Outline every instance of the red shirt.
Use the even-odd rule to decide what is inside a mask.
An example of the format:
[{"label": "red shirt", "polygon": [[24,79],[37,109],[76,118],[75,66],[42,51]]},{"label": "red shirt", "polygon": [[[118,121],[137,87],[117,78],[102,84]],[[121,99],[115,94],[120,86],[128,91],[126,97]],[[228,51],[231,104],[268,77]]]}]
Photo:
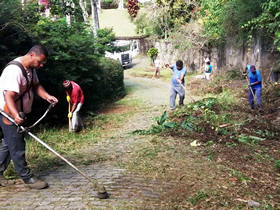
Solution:
[{"label": "red shirt", "polygon": [[74,82],[72,81],[70,81],[70,82],[72,86],[72,90],[70,94],[70,100],[71,98],[70,102],[73,104],[78,103],[82,103],[83,105],[84,99],[84,95],[82,90],[80,86]]}]

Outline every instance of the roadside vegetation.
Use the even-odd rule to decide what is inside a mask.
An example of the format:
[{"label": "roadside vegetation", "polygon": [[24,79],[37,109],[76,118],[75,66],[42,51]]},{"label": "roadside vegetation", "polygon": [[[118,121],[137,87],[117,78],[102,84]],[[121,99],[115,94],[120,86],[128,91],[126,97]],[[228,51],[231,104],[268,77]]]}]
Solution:
[{"label": "roadside vegetation", "polygon": [[280,0],[247,0],[249,1],[235,0],[226,1],[220,0],[203,0],[199,1],[195,0],[187,1],[181,0],[175,1],[157,0],[154,4],[149,2],[143,5],[134,21],[137,27],[137,32],[151,37],[157,40],[165,40],[173,44],[177,50],[185,50],[190,48],[200,50],[204,50],[213,46],[220,47],[224,46],[225,42],[229,40],[233,41],[238,46],[247,45],[249,47],[256,37],[261,37],[265,39],[267,44],[272,45],[275,49],[279,51],[279,26],[280,19],[279,12]]}]

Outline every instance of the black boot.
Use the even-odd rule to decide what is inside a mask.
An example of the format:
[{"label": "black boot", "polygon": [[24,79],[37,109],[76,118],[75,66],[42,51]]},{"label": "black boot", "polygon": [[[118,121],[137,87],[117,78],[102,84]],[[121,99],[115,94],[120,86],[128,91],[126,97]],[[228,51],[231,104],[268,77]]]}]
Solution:
[{"label": "black boot", "polygon": [[25,186],[26,186],[32,189],[43,189],[48,187],[48,183],[41,180],[34,176],[32,176],[32,177],[28,179],[24,179],[23,182],[24,180]]}]

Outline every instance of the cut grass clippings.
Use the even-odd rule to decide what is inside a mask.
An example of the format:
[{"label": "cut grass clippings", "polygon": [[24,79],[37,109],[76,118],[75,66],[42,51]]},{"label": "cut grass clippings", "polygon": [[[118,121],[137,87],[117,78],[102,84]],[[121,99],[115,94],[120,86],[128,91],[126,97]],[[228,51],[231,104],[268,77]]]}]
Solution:
[{"label": "cut grass clippings", "polygon": [[[280,157],[279,150],[280,146],[279,139],[280,130],[277,118],[279,111],[271,106],[271,101],[278,102],[272,106],[280,107],[279,100],[279,87],[266,86],[267,90],[263,91],[263,101],[264,107],[261,113],[250,109],[247,100],[247,92],[241,84],[245,83],[239,77],[229,83],[225,73],[210,81],[200,80],[187,83],[187,85],[201,87],[193,90],[196,94],[201,95],[204,99],[187,105],[168,114],[164,122],[159,123],[163,116],[158,116],[157,121],[149,130],[136,131],[135,133],[152,136],[156,135],[158,140],[152,140],[134,153],[134,161],[129,164],[134,164],[133,170],[152,176],[159,177],[169,180],[180,180],[181,184],[175,188],[168,190],[162,199],[170,202],[170,207],[181,208],[217,209],[221,208],[230,209],[243,209],[248,207],[248,200],[260,202],[262,209],[278,209],[280,201],[279,190],[279,161]],[[202,145],[197,147],[191,147],[190,143],[196,140]],[[172,127],[163,125],[173,123]]]}]

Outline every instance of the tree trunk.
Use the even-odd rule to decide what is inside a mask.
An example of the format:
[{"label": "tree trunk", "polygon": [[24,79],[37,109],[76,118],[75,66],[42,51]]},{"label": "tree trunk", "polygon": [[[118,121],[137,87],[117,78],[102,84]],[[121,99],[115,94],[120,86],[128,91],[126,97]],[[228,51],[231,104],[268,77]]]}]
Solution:
[{"label": "tree trunk", "polygon": [[[69,27],[71,24],[71,15],[70,14],[66,14],[66,22]],[[70,6],[70,4],[67,0],[66,5],[66,6]]]},{"label": "tree trunk", "polygon": [[93,33],[96,38],[97,35],[97,31],[99,28],[99,22],[98,13],[97,4],[97,0],[90,0],[91,4],[92,18],[92,27]]},{"label": "tree trunk", "polygon": [[97,0],[97,4],[98,14],[100,14],[101,10],[101,0]]},{"label": "tree trunk", "polygon": [[[70,14],[66,14],[66,19],[67,25],[69,25],[70,27],[71,23],[71,15],[72,11]],[[70,6],[72,8],[70,9],[75,9],[75,5],[73,1],[69,0],[71,1],[66,1],[66,6]]]},{"label": "tree trunk", "polygon": [[124,9],[123,5],[124,3],[124,1],[123,0],[119,0],[118,7],[118,9]]},{"label": "tree trunk", "polygon": [[85,23],[88,24],[89,20],[88,19],[89,16],[87,11],[85,7],[85,2],[83,0],[79,0],[79,4],[82,10],[83,18]]}]

